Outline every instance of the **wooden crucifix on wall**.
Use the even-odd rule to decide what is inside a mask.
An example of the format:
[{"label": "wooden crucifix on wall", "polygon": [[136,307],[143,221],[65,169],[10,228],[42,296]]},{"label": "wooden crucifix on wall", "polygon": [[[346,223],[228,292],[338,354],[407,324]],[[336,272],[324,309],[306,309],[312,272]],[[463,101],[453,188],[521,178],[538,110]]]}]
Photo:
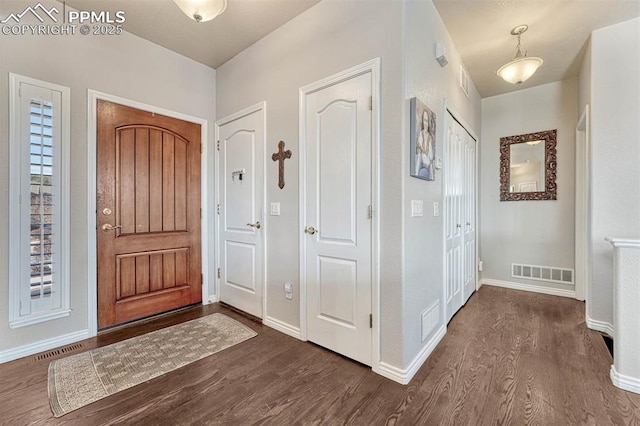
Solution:
[{"label": "wooden crucifix on wall", "polygon": [[285,143],[283,140],[278,143],[278,152],[272,155],[272,161],[279,161],[279,180],[278,185],[280,189],[283,189],[285,185],[284,176],[284,160],[291,158],[292,154],[290,150],[284,151]]}]

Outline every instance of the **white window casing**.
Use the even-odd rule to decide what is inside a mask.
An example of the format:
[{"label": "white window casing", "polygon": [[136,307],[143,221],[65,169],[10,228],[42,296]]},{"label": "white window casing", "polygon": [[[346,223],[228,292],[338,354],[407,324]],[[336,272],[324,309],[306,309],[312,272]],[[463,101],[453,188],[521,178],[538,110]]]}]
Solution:
[{"label": "white window casing", "polygon": [[10,91],[9,194],[9,324],[12,329],[70,315],[69,261],[70,209],[69,203],[70,113],[70,88],[10,73]]}]

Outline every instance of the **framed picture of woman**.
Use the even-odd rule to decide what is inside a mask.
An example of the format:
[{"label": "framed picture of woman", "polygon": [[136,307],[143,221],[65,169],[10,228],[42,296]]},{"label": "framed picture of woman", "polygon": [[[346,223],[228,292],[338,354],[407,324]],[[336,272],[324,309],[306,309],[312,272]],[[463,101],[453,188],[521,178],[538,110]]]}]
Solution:
[{"label": "framed picture of woman", "polygon": [[410,171],[410,175],[414,177],[434,182],[435,178],[436,118],[435,114],[423,103],[415,97],[410,99]]}]

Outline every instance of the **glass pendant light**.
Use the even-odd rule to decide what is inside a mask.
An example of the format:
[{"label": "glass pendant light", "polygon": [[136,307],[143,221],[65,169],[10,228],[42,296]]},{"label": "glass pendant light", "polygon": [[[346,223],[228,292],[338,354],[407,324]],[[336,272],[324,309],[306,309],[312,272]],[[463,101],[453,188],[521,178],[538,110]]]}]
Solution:
[{"label": "glass pendant light", "polygon": [[223,13],[227,5],[227,0],[173,0],[186,15],[197,22],[203,22],[211,20],[222,13]]},{"label": "glass pendant light", "polygon": [[526,57],[526,50],[524,56],[521,51],[521,45],[520,40],[522,32],[523,33],[528,29],[528,25],[521,25],[511,30],[511,34],[517,36],[518,40],[516,54],[514,60],[504,65],[497,71],[497,75],[512,84],[521,84],[532,76],[543,63],[542,59],[538,57]]}]

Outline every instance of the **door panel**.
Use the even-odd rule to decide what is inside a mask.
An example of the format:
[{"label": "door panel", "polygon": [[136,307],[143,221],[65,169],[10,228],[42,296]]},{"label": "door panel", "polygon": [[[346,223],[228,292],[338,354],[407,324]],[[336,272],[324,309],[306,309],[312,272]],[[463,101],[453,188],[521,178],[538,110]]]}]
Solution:
[{"label": "door panel", "polygon": [[[263,276],[264,264],[263,233],[264,149],[265,144],[264,125],[264,110],[261,109],[221,125],[218,130],[220,147],[218,184],[220,189],[220,249],[221,269],[220,300],[250,314],[262,318],[263,314]],[[260,223],[260,227],[254,226]]]},{"label": "door panel", "polygon": [[464,163],[464,206],[465,204],[463,223],[465,251],[464,266],[463,304],[467,301],[475,289],[476,283],[476,241],[475,237],[476,231],[476,205],[475,201],[476,183],[476,163],[475,140],[465,131],[464,135],[465,137],[464,149],[465,154]]},{"label": "door panel", "polygon": [[475,289],[475,273],[476,267],[475,240],[476,226],[475,222],[476,212],[475,196],[476,176],[475,141],[462,126],[447,112],[446,121],[446,133],[445,150],[446,154],[445,181],[445,203],[446,211],[445,224],[446,246],[445,252],[446,266],[446,293],[447,321],[464,305]]},{"label": "door panel", "polygon": [[318,145],[319,157],[319,173],[322,178],[319,184],[320,199],[319,208],[319,221],[320,239],[355,245],[356,213],[355,196],[356,172],[357,118],[357,103],[353,101],[336,100],[317,113],[318,139],[323,142]]},{"label": "door panel", "polygon": [[461,252],[463,245],[462,216],[463,216],[462,195],[463,186],[462,177],[462,143],[457,122],[449,117],[446,130],[447,137],[446,142],[445,195],[446,211],[446,230],[447,288],[446,300],[447,304],[447,321],[462,305],[462,298],[461,294],[463,266]]},{"label": "door panel", "polygon": [[368,214],[372,199],[372,147],[371,112],[368,107],[372,84],[371,73],[366,73],[308,94],[305,98],[306,156],[304,163],[306,179],[305,194],[306,225],[319,230],[307,234],[304,241],[306,254],[305,261],[307,291],[307,336],[309,340],[363,363],[371,365],[371,330],[369,322],[371,311],[372,257],[371,221]]},{"label": "door panel", "polygon": [[98,276],[98,325],[102,328],[191,304],[201,302],[200,180],[200,126],[195,124],[103,101],[98,101],[98,156],[97,160],[98,180],[97,204]]}]

